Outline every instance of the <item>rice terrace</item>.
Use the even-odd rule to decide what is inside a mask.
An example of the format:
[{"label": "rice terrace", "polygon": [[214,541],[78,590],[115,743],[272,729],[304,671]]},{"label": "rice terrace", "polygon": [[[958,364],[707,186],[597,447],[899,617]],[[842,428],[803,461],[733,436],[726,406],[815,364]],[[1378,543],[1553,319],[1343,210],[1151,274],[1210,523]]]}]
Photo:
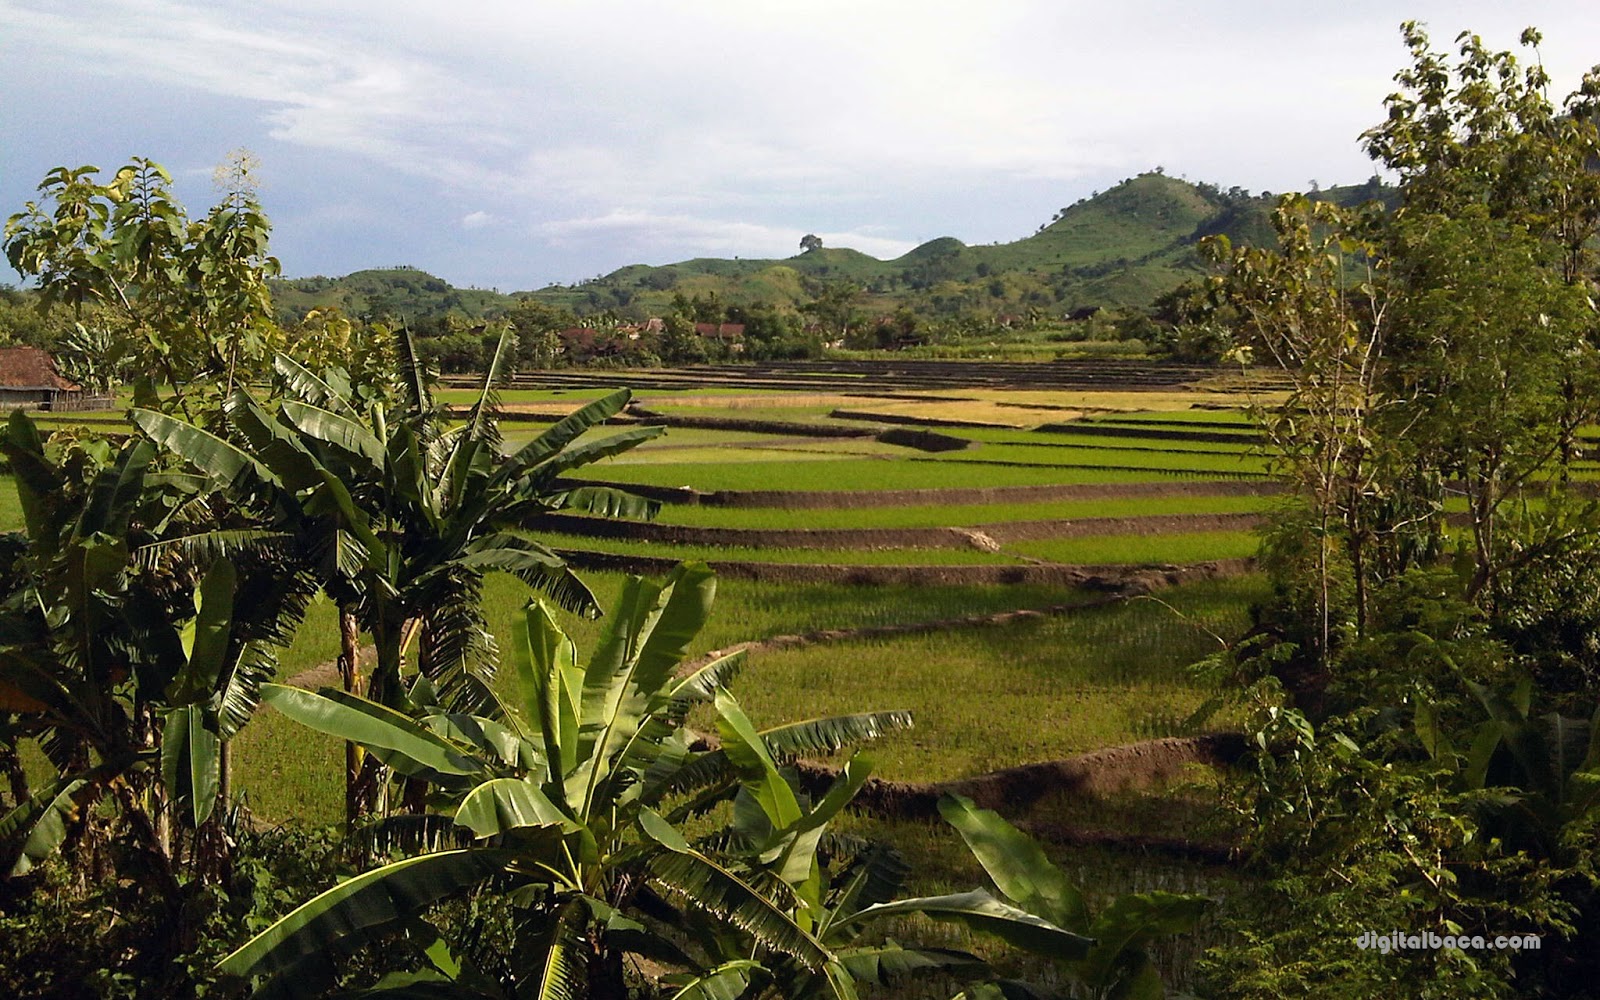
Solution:
[{"label": "rice terrace", "polygon": [[[1600,66],[1557,105],[1535,29],[1515,56],[1465,32],[1444,52],[1407,21],[1408,65],[1359,145],[1377,171],[1366,183],[1260,194],[1150,169],[1092,191],[1011,242],[969,243],[861,221],[848,234],[751,221],[805,199],[818,212],[867,210],[896,171],[887,134],[845,191],[815,134],[801,156],[707,127],[692,171],[663,160],[617,181],[601,142],[486,167],[483,150],[512,150],[513,115],[477,110],[443,71],[427,78],[451,99],[449,156],[420,157],[407,185],[439,184],[432,203],[366,201],[382,174],[279,223],[333,245],[359,220],[477,251],[511,238],[526,269],[555,249],[612,270],[516,293],[454,284],[412,265],[292,278],[271,247],[259,158],[239,148],[214,173],[218,204],[192,216],[177,195],[197,172],[136,156],[117,168],[55,166],[4,225],[5,258],[20,282],[0,295],[0,997],[107,1000],[179,997],[383,1000],[1247,1000],[1593,996],[1600,962]],[[359,132],[333,75],[303,89],[349,114],[331,128],[310,98],[272,113],[274,147]],[[682,187],[642,208],[535,219],[562,198],[645,196],[660,172]],[[318,63],[322,50],[252,29],[266,9],[199,33]],[[359,89],[407,107],[405,79],[358,45]],[[0,12],[60,48],[75,15],[17,11]],[[1023,201],[1056,169],[1022,163],[987,182]],[[971,174],[1035,141],[1020,134],[961,161]],[[862,129],[863,92],[831,109],[843,133]],[[408,148],[381,128],[363,139],[364,156]],[[625,46],[606,85],[636,88]],[[906,146],[933,169],[943,137]],[[777,245],[776,256],[687,256]],[[842,67],[805,78],[820,93]]]}]

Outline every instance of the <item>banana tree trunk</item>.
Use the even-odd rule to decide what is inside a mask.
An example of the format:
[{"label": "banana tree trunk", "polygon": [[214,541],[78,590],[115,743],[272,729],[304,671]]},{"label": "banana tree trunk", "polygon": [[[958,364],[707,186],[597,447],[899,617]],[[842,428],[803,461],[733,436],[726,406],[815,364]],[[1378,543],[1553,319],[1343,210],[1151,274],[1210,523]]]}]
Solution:
[{"label": "banana tree trunk", "polygon": [[[339,665],[343,689],[347,694],[365,694],[359,658],[360,632],[354,612],[347,608],[341,608],[339,616],[341,650]],[[361,781],[365,752],[359,744],[347,741],[345,749],[346,809],[345,820],[347,837],[353,830],[354,824],[362,813]]]}]

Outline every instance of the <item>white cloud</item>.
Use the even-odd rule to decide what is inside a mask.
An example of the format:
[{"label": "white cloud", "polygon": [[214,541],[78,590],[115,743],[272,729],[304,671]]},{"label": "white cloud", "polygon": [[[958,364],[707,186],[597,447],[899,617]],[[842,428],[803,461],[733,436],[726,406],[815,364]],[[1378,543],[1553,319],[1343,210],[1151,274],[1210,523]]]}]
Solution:
[{"label": "white cloud", "polygon": [[[702,218],[688,215],[663,214],[633,209],[616,209],[601,215],[548,222],[538,226],[537,233],[557,246],[591,240],[621,241],[652,257],[665,250],[681,252],[686,256],[732,256],[785,258],[799,253],[799,240],[808,231],[794,227]],[[827,246],[848,247],[885,259],[901,256],[917,244],[861,230],[817,233]]]},{"label": "white cloud", "polygon": [[[836,230],[830,241],[889,256],[910,244],[894,236],[947,233],[977,240],[946,220],[980,218],[985,207],[1022,188],[1039,191],[1041,215],[1115,179],[1161,163],[1170,172],[1258,189],[1358,179],[1370,170],[1354,137],[1380,117],[1391,74],[1407,60],[1396,29],[1401,15],[1432,21],[1438,48],[1470,24],[1496,46],[1513,46],[1524,22],[1546,28],[1544,55],[1562,94],[1588,65],[1600,10],[1590,3],[1415,0],[1403,15],[1385,0],[1305,7],[1266,0],[1089,2],[1072,0],[572,0],[383,0],[277,0],[269,5],[247,0],[0,0],[0,85],[46,66],[65,89],[155,83],[162,98],[139,112],[147,122],[184,121],[194,92],[236,101],[271,141],[361,162],[417,204],[368,204],[366,212],[430,218],[585,243],[608,270],[632,252],[788,254],[805,226]],[[33,137],[11,132],[7,145],[24,149]]]},{"label": "white cloud", "polygon": [[470,230],[482,228],[496,221],[496,217],[482,210],[476,210],[462,217],[460,221],[462,228]]}]

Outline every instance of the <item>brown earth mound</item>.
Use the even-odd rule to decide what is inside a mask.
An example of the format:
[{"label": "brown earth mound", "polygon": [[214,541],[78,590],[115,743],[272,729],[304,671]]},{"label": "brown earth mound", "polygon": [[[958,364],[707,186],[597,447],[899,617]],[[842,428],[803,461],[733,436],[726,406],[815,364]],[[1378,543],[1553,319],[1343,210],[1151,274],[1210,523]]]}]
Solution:
[{"label": "brown earth mound", "polygon": [[[1172,737],[1107,748],[1069,758],[1023,765],[956,780],[933,783],[900,782],[869,779],[852,803],[852,808],[895,819],[935,819],[939,796],[948,793],[964,795],[981,807],[1003,812],[1021,812],[1048,795],[1102,796],[1129,790],[1157,787],[1178,778],[1189,765],[1229,766],[1246,753],[1247,741],[1241,733],[1213,733],[1192,737]],[[798,767],[802,782],[812,791],[825,790],[838,771],[826,765],[802,761]]]},{"label": "brown earth mound", "polygon": [[979,548],[990,550],[1011,541],[1087,537],[1120,534],[1166,534],[1250,530],[1262,522],[1259,513],[1164,515],[1002,522],[965,526],[910,528],[818,529],[735,529],[625,521],[559,514],[547,515],[540,524],[550,530],[587,537],[638,540],[670,544],[719,546],[826,549]]},{"label": "brown earth mound", "polygon": [[1138,498],[1143,497],[1276,495],[1283,492],[1283,486],[1277,482],[1222,479],[1124,483],[1058,484],[966,488],[846,491],[727,491],[701,492],[689,487],[665,487],[594,480],[566,479],[572,486],[591,485],[612,487],[664,502],[720,506],[789,509],[840,509],[893,506],[956,505],[1037,502],[1053,500]]},{"label": "brown earth mound", "polygon": [[839,426],[814,423],[752,419],[733,417],[706,417],[662,414],[635,406],[630,406],[628,413],[644,425],[737,431],[817,438],[871,438],[878,432],[875,428]]},{"label": "brown earth mound", "polygon": [[[776,582],[854,584],[868,586],[934,586],[1008,584],[1043,584],[1107,591],[1122,591],[1130,588],[1172,585],[1182,581],[1232,575],[1248,571],[1254,562],[1249,559],[1228,559],[1181,565],[1078,565],[1035,563],[1020,565],[841,565],[711,561],[720,576]],[[555,550],[574,568],[611,570],[648,575],[667,573],[679,562],[670,558],[563,550]]]}]

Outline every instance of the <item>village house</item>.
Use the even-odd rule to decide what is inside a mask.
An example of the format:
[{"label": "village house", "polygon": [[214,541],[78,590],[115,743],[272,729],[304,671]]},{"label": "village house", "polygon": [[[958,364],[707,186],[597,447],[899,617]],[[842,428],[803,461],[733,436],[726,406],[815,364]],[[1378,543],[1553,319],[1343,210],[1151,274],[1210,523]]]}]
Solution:
[{"label": "village house", "polygon": [[727,346],[731,352],[742,352],[744,348],[743,339],[745,324],[729,323],[714,324],[710,323],[695,323],[695,332],[702,338],[716,341]]},{"label": "village house", "polygon": [[80,386],[60,376],[49,353],[43,349],[32,347],[0,347],[0,412],[8,412],[17,408],[50,411],[73,410],[87,408],[104,408],[104,397],[89,397]]}]

